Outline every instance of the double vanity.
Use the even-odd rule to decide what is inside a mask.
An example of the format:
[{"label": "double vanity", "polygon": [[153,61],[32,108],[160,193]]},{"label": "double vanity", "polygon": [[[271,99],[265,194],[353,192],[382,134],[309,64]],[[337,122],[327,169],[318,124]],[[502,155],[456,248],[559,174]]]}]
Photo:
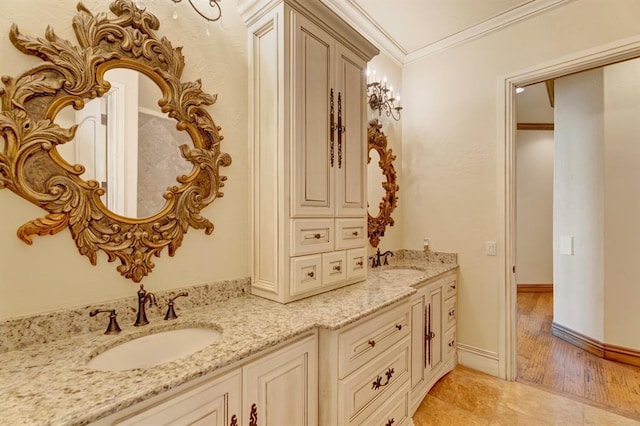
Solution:
[{"label": "double vanity", "polygon": [[[199,419],[209,424],[236,425],[266,425],[411,424],[411,416],[430,387],[456,364],[455,341],[455,300],[457,265],[455,255],[400,250],[390,260],[390,265],[370,270],[366,281],[284,305],[248,294],[249,280],[227,283],[220,290],[224,295],[190,289],[188,298],[179,299],[183,306],[176,305],[177,319],[165,322],[159,309],[151,308],[148,326],[134,327],[121,319],[122,333],[104,336],[107,318],[94,318],[101,331],[73,335],[74,321],[87,322],[88,308],[82,317],[76,314],[82,310],[69,311],[69,336],[47,343],[18,343],[22,348],[11,350],[10,341],[20,342],[20,334],[37,334],[36,321],[27,318],[11,322],[14,327],[31,325],[30,329],[8,333],[7,352],[0,354],[1,411],[8,424],[158,424],[173,418],[177,424],[194,424]],[[170,330],[210,330],[212,341],[203,348],[174,360],[142,368],[127,369],[114,357],[109,364],[91,368],[91,362],[110,349],[138,342],[142,336],[155,335],[159,341],[148,347],[141,341],[137,356],[142,358],[173,349],[168,341],[162,342],[162,333]],[[132,297],[126,301],[133,311],[136,300]]]}]

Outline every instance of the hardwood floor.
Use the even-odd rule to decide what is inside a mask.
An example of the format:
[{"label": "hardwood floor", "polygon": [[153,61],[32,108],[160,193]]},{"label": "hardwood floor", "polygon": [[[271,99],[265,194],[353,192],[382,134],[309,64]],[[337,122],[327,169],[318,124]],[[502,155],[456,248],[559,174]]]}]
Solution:
[{"label": "hardwood floor", "polygon": [[551,332],[551,324],[553,317],[553,293],[518,293],[517,358],[517,381],[537,386],[555,393],[563,394],[585,403],[632,418],[640,420],[640,368],[602,359],[553,336]]}]

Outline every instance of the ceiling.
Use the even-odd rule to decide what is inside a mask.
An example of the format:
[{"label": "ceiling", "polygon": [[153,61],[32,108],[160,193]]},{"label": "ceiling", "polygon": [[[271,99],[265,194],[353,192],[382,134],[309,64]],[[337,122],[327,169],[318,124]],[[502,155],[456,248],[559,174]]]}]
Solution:
[{"label": "ceiling", "polygon": [[400,63],[405,63],[485,34],[547,10],[569,0],[399,0],[392,2],[388,0],[322,0],[358,30],[373,41],[383,50]]}]

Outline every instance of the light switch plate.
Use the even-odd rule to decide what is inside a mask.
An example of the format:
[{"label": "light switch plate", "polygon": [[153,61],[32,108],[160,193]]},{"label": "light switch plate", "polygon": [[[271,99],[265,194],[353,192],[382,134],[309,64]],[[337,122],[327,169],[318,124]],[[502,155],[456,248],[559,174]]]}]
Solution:
[{"label": "light switch plate", "polygon": [[495,241],[487,241],[486,244],[486,255],[491,256],[496,256],[497,252],[497,245]]},{"label": "light switch plate", "polygon": [[567,255],[574,255],[574,251],[573,238],[572,236],[560,236],[560,254]]}]

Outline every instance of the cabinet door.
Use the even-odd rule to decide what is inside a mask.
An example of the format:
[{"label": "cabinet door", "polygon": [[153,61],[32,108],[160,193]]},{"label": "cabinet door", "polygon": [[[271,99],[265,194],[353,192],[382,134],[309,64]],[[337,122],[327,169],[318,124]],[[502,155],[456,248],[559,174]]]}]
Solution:
[{"label": "cabinet door", "polygon": [[332,37],[298,13],[292,12],[294,31],[292,47],[293,81],[292,124],[292,187],[291,216],[296,217],[318,217],[334,215],[333,196],[334,175],[332,165],[332,158],[335,163],[335,142],[331,142],[330,99],[333,83],[333,68],[332,58],[334,42]]},{"label": "cabinet door", "polygon": [[243,411],[245,424],[256,424],[261,426],[304,425],[317,425],[317,349],[316,336],[311,336],[261,358],[243,367]]},{"label": "cabinet door", "polygon": [[425,338],[426,329],[425,324],[425,302],[426,296],[423,294],[413,298],[411,302],[410,315],[412,335],[411,342],[412,349],[411,352],[412,356],[411,361],[411,386],[413,390],[424,383],[425,379],[427,346],[428,342]]},{"label": "cabinet door", "polygon": [[427,378],[430,378],[430,374],[439,367],[443,359],[443,349],[442,344],[443,340],[442,315],[442,309],[443,305],[442,296],[442,286],[437,286],[428,293],[428,302],[426,306],[425,318],[427,319],[427,331],[429,334],[427,349],[427,374]]},{"label": "cabinet door", "polygon": [[366,177],[367,155],[366,124],[366,89],[365,70],[366,64],[358,57],[343,46],[336,44],[336,84],[338,93],[333,95],[337,104],[336,116],[339,124],[337,139],[336,154],[337,167],[336,172],[336,216],[345,217],[364,217],[366,213]]},{"label": "cabinet door", "polygon": [[117,420],[112,424],[145,426],[170,425],[174,426],[185,425],[198,425],[217,426],[240,425],[242,420],[240,416],[241,396],[241,373],[239,369],[229,374],[197,387],[189,391],[170,398],[163,402],[129,416]]}]

